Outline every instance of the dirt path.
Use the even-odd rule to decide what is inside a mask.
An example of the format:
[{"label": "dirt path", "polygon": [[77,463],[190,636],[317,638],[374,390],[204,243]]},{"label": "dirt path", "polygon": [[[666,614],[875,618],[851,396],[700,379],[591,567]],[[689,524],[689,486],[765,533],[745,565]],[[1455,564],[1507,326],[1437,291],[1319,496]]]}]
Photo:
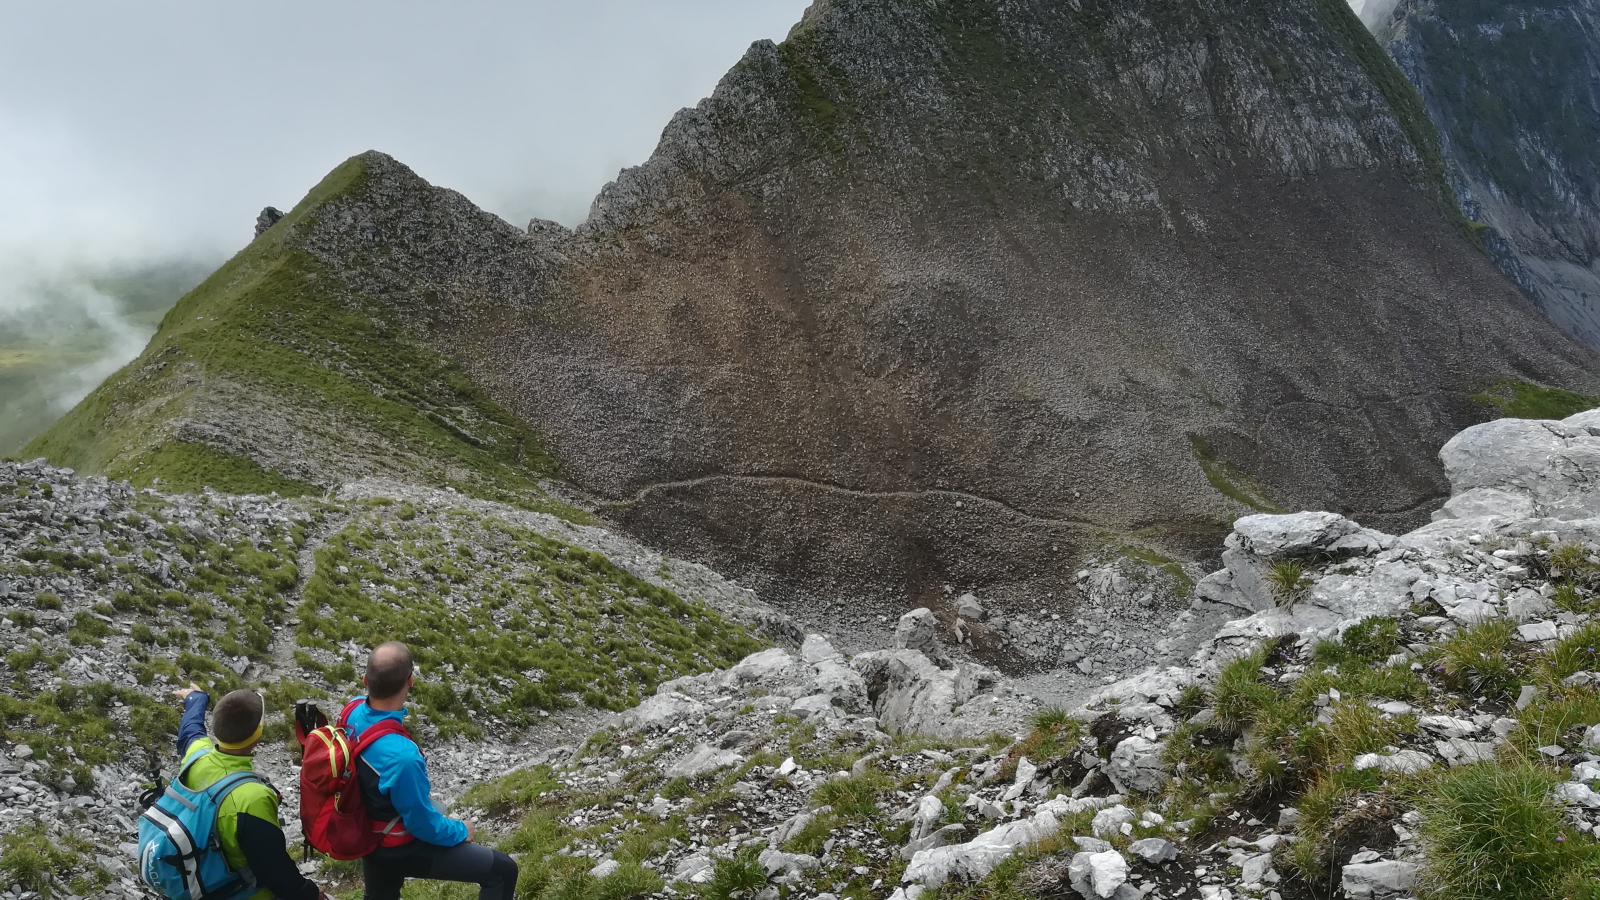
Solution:
[{"label": "dirt path", "polygon": [[279,672],[292,671],[295,667],[293,655],[297,646],[295,636],[298,618],[295,612],[303,598],[304,591],[315,571],[316,552],[326,545],[328,539],[342,531],[359,513],[354,510],[329,514],[319,522],[297,554],[296,563],[298,573],[296,583],[284,599],[290,611],[286,624],[276,629],[269,652],[273,669]]}]

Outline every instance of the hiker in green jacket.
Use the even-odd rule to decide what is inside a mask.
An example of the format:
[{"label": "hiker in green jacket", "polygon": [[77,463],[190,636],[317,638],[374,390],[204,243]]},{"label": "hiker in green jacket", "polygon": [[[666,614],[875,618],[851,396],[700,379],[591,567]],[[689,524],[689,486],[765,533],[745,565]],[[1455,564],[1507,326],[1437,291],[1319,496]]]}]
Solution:
[{"label": "hiker in green jacket", "polygon": [[[326,894],[301,874],[289,856],[278,816],[280,795],[264,781],[243,783],[228,794],[218,809],[215,827],[229,868],[236,872],[248,868],[259,888],[247,900],[326,900]],[[232,774],[253,771],[253,753],[262,735],[264,702],[254,691],[241,690],[228,693],[217,705],[213,718],[214,738],[206,735],[205,716],[209,698],[196,684],[172,693],[185,703],[176,746],[183,760],[179,770],[182,784],[192,790],[201,790]]]}]

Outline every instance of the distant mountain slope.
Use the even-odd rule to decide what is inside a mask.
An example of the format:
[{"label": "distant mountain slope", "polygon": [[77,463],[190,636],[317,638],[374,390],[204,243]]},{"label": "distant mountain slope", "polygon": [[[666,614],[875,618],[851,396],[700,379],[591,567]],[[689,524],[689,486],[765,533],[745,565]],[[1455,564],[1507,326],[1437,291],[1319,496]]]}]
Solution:
[{"label": "distant mountain slope", "polygon": [[57,463],[169,489],[304,494],[366,475],[398,475],[479,496],[556,509],[536,483],[554,466],[528,428],[487,397],[454,362],[396,323],[380,291],[349,290],[328,266],[297,243],[299,232],[315,226],[327,200],[363,188],[364,166],[355,160],[330,174],[288,217],[257,239],[176,305],[142,354],[26,447],[23,456],[45,455]]},{"label": "distant mountain slope", "polygon": [[0,298],[0,338],[0,455],[15,452],[49,425],[117,367],[139,351],[173,303],[208,274],[216,262],[176,260],[108,271],[69,271],[42,278],[42,283],[7,284],[22,296]]},{"label": "distant mountain slope", "polygon": [[757,43],[707,101],[674,117],[654,158],[607,187],[577,232],[538,221],[524,234],[376,152],[355,159],[173,313],[148,353],[35,445],[55,458],[137,474],[140,454],[201,453],[248,459],[281,477],[318,485],[370,467],[448,474],[461,458],[484,484],[550,470],[542,445],[576,484],[613,502],[611,515],[671,551],[711,561],[809,613],[864,625],[907,602],[942,604],[947,586],[976,587],[1004,608],[1052,607],[1069,596],[1083,555],[1107,546],[1208,553],[1232,517],[1256,508],[1334,508],[1390,528],[1421,520],[1447,489],[1434,452],[1456,430],[1489,414],[1475,396],[1526,382],[1596,394],[1596,357],[1543,319],[1473,244],[1450,201],[1435,135],[1414,92],[1341,0],[1127,2],[822,0],[781,44]]},{"label": "distant mountain slope", "polygon": [[1494,229],[1486,235],[1497,262],[1558,325],[1592,346],[1600,347],[1600,3],[1590,0],[1512,0],[1508,2],[1403,0],[1376,30],[1411,81],[1419,88],[1441,133],[1464,208],[1474,221]]}]

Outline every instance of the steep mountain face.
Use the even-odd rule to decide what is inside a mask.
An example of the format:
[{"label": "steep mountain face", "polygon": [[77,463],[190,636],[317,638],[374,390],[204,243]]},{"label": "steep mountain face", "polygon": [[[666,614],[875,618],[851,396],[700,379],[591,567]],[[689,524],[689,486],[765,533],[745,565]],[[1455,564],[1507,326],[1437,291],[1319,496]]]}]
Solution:
[{"label": "steep mountain face", "polygon": [[[1330,507],[1387,528],[1419,520],[1446,492],[1434,451],[1454,431],[1487,415],[1473,396],[1503,381],[1525,381],[1595,392],[1594,355],[1556,330],[1499,274],[1455,219],[1434,134],[1416,95],[1340,0],[1212,2],[822,0],[781,44],[757,43],[707,101],[673,119],[654,158],[607,187],[578,231],[536,221],[524,234],[377,153],[352,159],[244,254],[295,277],[270,295],[240,274],[212,279],[219,315],[245,317],[278,366],[233,366],[261,384],[308,366],[339,384],[374,385],[397,421],[451,424],[439,445],[473,449],[479,472],[523,465],[520,447],[549,450],[564,477],[607,501],[610,516],[671,551],[712,561],[810,615],[869,626],[892,608],[946,602],[948,586],[980,589],[1002,609],[1053,607],[1075,596],[1073,574],[1087,554],[1109,547],[1186,553],[1211,548],[1233,516],[1256,509]],[[186,427],[174,440],[231,454],[314,485],[338,480],[355,458],[398,466],[381,435],[401,433],[412,456],[425,454],[420,431],[370,428],[377,409],[340,393],[340,421],[310,429],[206,410],[171,388],[167,421],[232,422],[231,429]],[[143,359],[34,447],[105,460],[94,422],[140,416],[127,385],[154,374]],[[393,342],[471,380],[371,377],[375,339]],[[169,352],[193,373],[210,365],[190,323],[191,343]],[[305,310],[308,295],[339,324],[330,329]],[[292,303],[304,334],[273,310]],[[261,350],[233,340],[236,360]]]},{"label": "steep mountain face", "polygon": [[1600,143],[1600,4],[1590,0],[1514,0],[1510,2],[1403,0],[1375,30],[1422,95],[1441,135],[1455,188],[1469,217],[1490,229],[1485,236],[1498,264],[1553,321],[1591,346],[1600,346],[1600,162],[1594,150]]}]

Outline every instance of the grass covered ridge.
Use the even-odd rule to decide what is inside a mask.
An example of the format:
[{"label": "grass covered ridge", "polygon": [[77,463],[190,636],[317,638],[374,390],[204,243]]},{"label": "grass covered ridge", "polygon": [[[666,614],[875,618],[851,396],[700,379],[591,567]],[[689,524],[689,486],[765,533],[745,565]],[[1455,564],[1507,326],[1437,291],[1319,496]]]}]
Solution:
[{"label": "grass covered ridge", "polygon": [[292,241],[341,196],[363,190],[366,162],[357,156],[333,171],[289,215],[179,301],[141,356],[113,376],[24,449],[24,455],[46,457],[56,464],[180,492],[208,486],[231,492],[305,494],[357,474],[388,474],[455,488],[465,493],[576,517],[578,513],[547,498],[537,480],[556,468],[535,435],[468,378],[453,360],[424,344],[391,316],[381,301],[348,290],[338,274]]}]

